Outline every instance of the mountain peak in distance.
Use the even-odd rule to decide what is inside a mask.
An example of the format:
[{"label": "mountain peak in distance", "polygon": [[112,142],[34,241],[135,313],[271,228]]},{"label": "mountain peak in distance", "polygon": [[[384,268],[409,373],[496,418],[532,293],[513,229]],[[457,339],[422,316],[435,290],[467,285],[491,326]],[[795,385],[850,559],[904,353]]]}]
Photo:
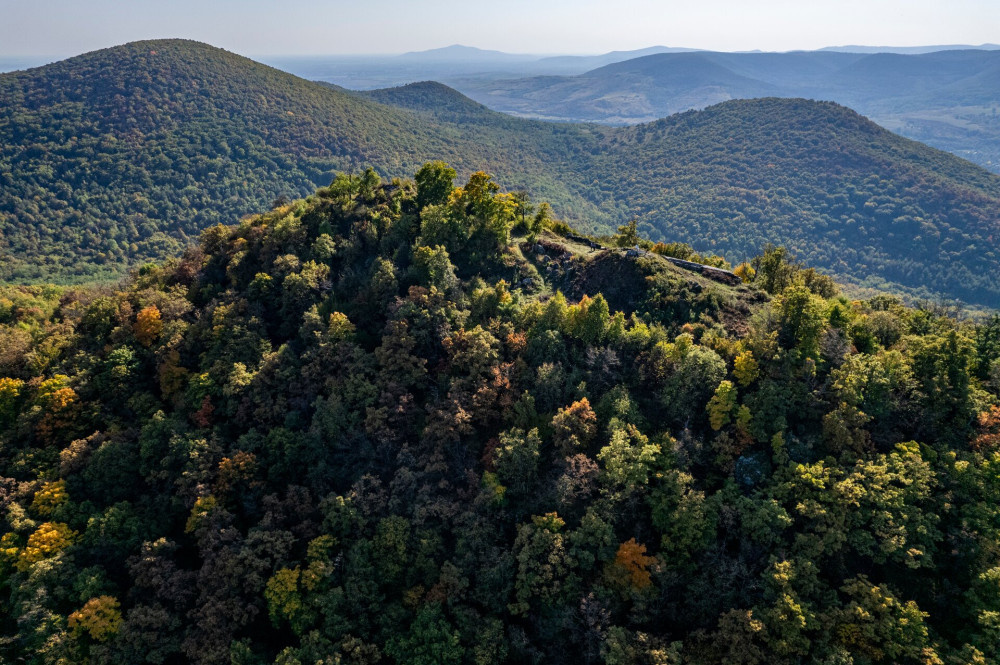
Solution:
[{"label": "mountain peak in distance", "polygon": [[522,54],[515,54],[494,50],[489,50],[458,44],[454,44],[449,46],[420,51],[412,51],[401,54],[398,58],[414,60],[439,62],[444,61],[520,61],[537,59],[537,56]]}]

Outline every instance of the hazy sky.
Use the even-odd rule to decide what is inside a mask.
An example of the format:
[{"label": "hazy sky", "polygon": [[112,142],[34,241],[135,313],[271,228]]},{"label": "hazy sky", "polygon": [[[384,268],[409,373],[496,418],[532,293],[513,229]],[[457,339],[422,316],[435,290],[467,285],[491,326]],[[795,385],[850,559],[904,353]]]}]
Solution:
[{"label": "hazy sky", "polygon": [[362,53],[397,53],[461,43],[482,48],[534,53],[597,53],[659,45],[725,50],[788,50],[850,44],[905,46],[935,44],[1000,42],[1000,0],[683,0],[507,0],[499,2],[463,0],[0,0],[0,55],[70,55],[139,39],[173,37],[196,39],[246,55]]}]

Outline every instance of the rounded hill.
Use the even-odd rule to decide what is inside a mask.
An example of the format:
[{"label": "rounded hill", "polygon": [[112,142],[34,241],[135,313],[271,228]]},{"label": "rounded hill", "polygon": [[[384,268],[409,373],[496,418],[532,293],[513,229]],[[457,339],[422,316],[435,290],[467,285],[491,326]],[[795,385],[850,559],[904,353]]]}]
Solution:
[{"label": "rounded hill", "polygon": [[832,103],[774,98],[734,101],[628,128],[524,120],[492,112],[447,87],[430,81],[361,95],[310,82],[211,46],[183,40],[156,40],[98,51],[44,67],[0,77],[0,279],[77,281],[120,275],[127,266],[172,254],[211,224],[234,221],[282,196],[296,197],[330,182],[336,172],[372,166],[384,177],[406,176],[428,160],[445,160],[466,178],[474,168],[492,172],[507,190],[523,189],[553,205],[558,215],[587,230],[608,229],[637,218],[644,233],[657,240],[690,242],[698,251],[723,254],[735,261],[758,253],[767,242],[785,245],[811,265],[851,281],[931,297],[959,298],[977,305],[1000,306],[1000,257],[994,241],[1000,228],[1000,178],[968,162],[885,131],[848,108]]}]

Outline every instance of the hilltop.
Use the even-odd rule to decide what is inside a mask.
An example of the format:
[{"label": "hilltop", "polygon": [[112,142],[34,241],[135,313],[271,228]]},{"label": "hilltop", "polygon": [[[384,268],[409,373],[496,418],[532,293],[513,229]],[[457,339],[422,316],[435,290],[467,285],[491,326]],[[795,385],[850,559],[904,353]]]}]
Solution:
[{"label": "hilltop", "polygon": [[499,123],[503,121],[503,115],[492,111],[485,106],[476,102],[455,90],[441,83],[432,81],[423,81],[396,87],[355,93],[360,96],[384,104],[409,110],[425,112],[441,119],[457,123],[470,122],[481,122]]},{"label": "hilltop", "polygon": [[308,197],[202,232],[198,245],[160,265],[147,265],[111,288],[0,287],[0,660],[11,663],[253,665],[309,663],[412,665],[580,664],[796,665],[801,662],[916,665],[996,662],[1000,524],[1000,317],[974,326],[885,297],[851,302],[833,282],[773,248],[734,270],[679,243],[655,244],[628,225],[603,238],[583,235],[477,171],[456,187],[453,169],[430,162],[410,180],[383,182],[373,170],[340,176]]},{"label": "hilltop", "polygon": [[[312,83],[219,49],[182,39],[142,42],[91,53],[37,69],[0,76],[0,216],[6,258],[2,278],[68,278],[120,273],[130,261],[176,252],[211,223],[234,220],[283,196],[298,197],[331,180],[336,172],[375,163],[387,174],[404,175],[430,158],[442,158],[460,166],[467,158],[498,172],[507,159],[491,154],[491,147],[414,116],[323,85]],[[543,174],[526,169],[535,183],[545,190]],[[552,192],[551,199],[568,198]]]},{"label": "hilltop", "polygon": [[986,305],[1000,305],[1000,289],[995,280],[1000,260],[992,248],[1000,211],[1000,179],[964,161],[887,132],[841,105],[791,99],[736,101],[634,127],[620,128],[523,120],[490,111],[441,84],[427,83],[361,94],[309,82],[204,44],[159,40],[115,47],[26,72],[0,75],[0,219],[3,278],[19,280],[84,280],[120,274],[128,265],[173,254],[210,224],[233,221],[282,197],[296,197],[330,182],[337,171],[373,166],[384,178],[403,177],[431,158],[447,160],[466,178],[472,165],[502,175],[502,186],[550,201],[559,215],[586,230],[610,229],[636,217],[643,232],[656,240],[690,242],[698,251],[723,254],[736,261],[759,252],[767,242],[787,245],[801,260],[854,282]]}]

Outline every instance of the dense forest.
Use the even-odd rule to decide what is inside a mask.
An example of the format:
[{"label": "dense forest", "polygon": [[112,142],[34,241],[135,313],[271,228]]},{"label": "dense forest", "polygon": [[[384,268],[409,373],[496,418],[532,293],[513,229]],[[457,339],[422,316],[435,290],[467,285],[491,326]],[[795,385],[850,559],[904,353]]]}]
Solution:
[{"label": "dense forest", "polygon": [[781,244],[812,266],[844,280],[929,298],[957,298],[975,305],[1000,305],[995,237],[1000,226],[1000,178],[958,158],[897,136],[839,105],[796,99],[767,99],[731,102],[630,128],[528,121],[493,112],[441,84],[426,83],[361,94],[303,80],[207,45],[181,40],[158,40],[105,49],[33,70],[0,75],[0,278],[20,282],[84,282],[122,275],[128,267],[174,255],[206,228],[267,208],[275,200],[304,196],[331,181],[336,171],[357,171],[371,164],[383,178],[409,176],[427,160],[443,159],[453,164],[463,180],[480,168],[497,174],[503,188],[550,201],[560,216],[583,230],[606,232],[635,218],[642,233],[655,241],[684,241],[702,253],[723,255],[735,263],[762,252],[768,241]]},{"label": "dense forest", "polygon": [[456,172],[438,161],[421,167],[413,181],[382,181],[375,171],[339,176],[307,198],[201,233],[199,244],[164,264],[147,264],[113,287],[4,286],[0,296],[0,661],[14,663],[265,665],[569,663],[648,664],[987,664],[1000,658],[1000,317],[972,324],[886,298],[851,302],[830,281],[774,246],[735,268],[680,243],[652,243],[628,223],[604,238],[582,236],[519,192],[504,192],[482,171],[455,187]]}]

